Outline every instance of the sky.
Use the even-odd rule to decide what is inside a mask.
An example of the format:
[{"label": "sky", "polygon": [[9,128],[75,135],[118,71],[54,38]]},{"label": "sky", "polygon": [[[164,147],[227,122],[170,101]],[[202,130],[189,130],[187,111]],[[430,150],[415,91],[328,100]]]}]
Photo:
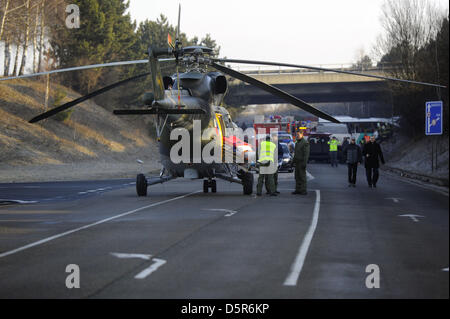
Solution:
[{"label": "sky", "polygon": [[[177,25],[178,5],[181,4],[181,32],[186,33],[189,38],[197,35],[200,39],[208,33],[221,46],[220,57],[284,62],[289,63],[330,66],[355,62],[362,50],[370,56],[378,35],[383,32],[380,22],[382,0],[229,0],[225,1],[205,0],[130,0],[130,13],[132,18],[140,22],[146,19],[156,20],[161,13],[168,17],[169,24]],[[447,10],[448,10],[448,0],[433,0]]]}]

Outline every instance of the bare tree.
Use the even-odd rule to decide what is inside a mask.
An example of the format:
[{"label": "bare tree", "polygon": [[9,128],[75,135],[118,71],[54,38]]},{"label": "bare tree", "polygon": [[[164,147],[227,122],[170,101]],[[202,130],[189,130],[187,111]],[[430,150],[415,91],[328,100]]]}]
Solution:
[{"label": "bare tree", "polygon": [[3,75],[8,77],[9,73],[11,59],[10,44],[10,37],[8,33],[4,38],[4,66]]},{"label": "bare tree", "polygon": [[417,72],[416,68],[418,60],[418,53],[429,41],[435,37],[446,14],[433,3],[427,0],[385,0],[382,9],[381,23],[385,31],[383,35],[379,36],[374,52],[379,58],[384,57],[385,61],[380,62],[389,62],[393,63],[393,67],[392,73],[398,77],[413,79],[417,78]]},{"label": "bare tree", "polygon": [[6,0],[6,1],[3,8],[3,13],[0,26],[0,42],[2,39],[4,28],[4,24],[5,26],[6,19],[8,12],[10,1],[11,0]]},{"label": "bare tree", "polygon": [[11,74],[15,75],[18,75],[18,64],[20,48],[20,45],[19,45],[21,37],[19,33],[18,39],[18,43],[17,41],[15,48],[16,46],[14,62],[13,73]]},{"label": "bare tree", "polygon": [[30,18],[31,12],[30,1],[32,0],[25,0],[26,2],[24,18],[24,35],[23,50],[22,57],[19,70],[19,75],[23,75],[27,57],[29,43],[30,37]]},{"label": "bare tree", "polygon": [[44,47],[45,27],[45,23],[46,19],[45,14],[45,5],[46,1],[44,0],[41,5],[40,8],[40,16],[39,37],[39,49],[38,64],[37,68],[38,72],[42,72],[42,63]]}]

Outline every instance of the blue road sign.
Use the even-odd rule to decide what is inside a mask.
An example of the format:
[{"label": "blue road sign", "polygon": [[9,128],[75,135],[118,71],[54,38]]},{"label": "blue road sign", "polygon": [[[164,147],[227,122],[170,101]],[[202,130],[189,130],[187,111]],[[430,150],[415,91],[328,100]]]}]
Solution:
[{"label": "blue road sign", "polygon": [[443,108],[443,101],[432,101],[430,102],[426,102],[425,116],[425,135],[442,135],[443,127],[442,128]]}]

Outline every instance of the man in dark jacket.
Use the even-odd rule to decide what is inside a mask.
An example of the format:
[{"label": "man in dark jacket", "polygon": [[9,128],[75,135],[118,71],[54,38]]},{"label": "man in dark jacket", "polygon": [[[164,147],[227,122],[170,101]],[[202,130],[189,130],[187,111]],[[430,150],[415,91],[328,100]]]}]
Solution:
[{"label": "man in dark jacket", "polygon": [[346,159],[345,155],[346,153],[345,154],[346,147],[350,144],[348,138],[349,137],[344,137],[344,139],[341,146],[342,152],[342,159],[345,163]]},{"label": "man in dark jacket", "polygon": [[346,160],[348,167],[348,177],[349,187],[355,187],[356,182],[357,170],[358,163],[362,163],[362,155],[361,148],[356,144],[356,140],[353,136],[351,139],[351,143],[346,146],[343,152],[344,158],[346,158]]},{"label": "man in dark jacket", "polygon": [[385,163],[381,148],[379,144],[375,142],[375,137],[371,136],[369,142],[365,144],[363,150],[363,154],[365,161],[366,175],[369,187],[376,188],[376,184],[378,180],[379,174],[378,170],[380,159],[383,165]]}]

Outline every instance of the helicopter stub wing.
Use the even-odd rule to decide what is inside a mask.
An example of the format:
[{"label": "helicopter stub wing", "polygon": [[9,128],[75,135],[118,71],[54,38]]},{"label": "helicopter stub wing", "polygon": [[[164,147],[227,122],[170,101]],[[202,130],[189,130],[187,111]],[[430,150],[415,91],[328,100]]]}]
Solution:
[{"label": "helicopter stub wing", "polygon": [[113,114],[118,115],[140,115],[153,114],[160,115],[175,114],[173,115],[180,114],[203,114],[201,115],[207,114],[205,110],[199,108],[195,109],[163,109],[153,108],[151,109],[123,109],[115,110],[114,109]]}]

